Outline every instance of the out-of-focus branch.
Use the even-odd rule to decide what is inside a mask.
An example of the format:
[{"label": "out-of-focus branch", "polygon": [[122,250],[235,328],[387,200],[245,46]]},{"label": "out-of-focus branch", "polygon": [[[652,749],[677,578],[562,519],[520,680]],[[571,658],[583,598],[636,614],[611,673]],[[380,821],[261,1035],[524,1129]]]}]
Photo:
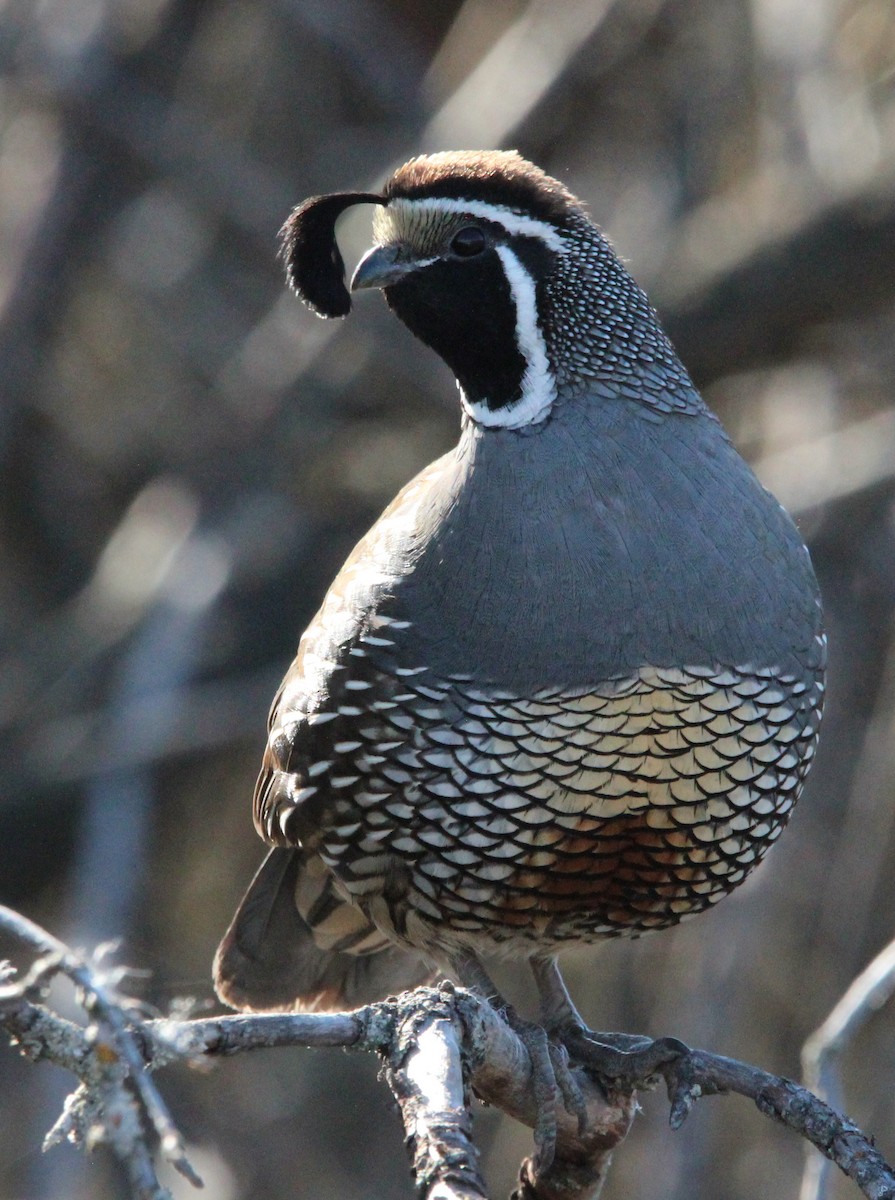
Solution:
[{"label": "out-of-focus branch", "polygon": [[[577,0],[559,7],[547,0],[531,0],[451,95],[447,97],[420,136],[420,149],[429,152],[460,144],[503,145],[524,122],[613,8],[614,0]],[[644,5],[648,20],[653,14],[651,5]]]},{"label": "out-of-focus branch", "polygon": [[828,207],[783,239],[764,246],[677,307],[663,310],[664,324],[698,386],[703,386],[734,369],[742,370],[784,360],[796,349],[807,330],[818,323],[849,320],[895,302],[895,277],[889,267],[895,256],[895,190],[891,186],[855,196]]},{"label": "out-of-focus branch", "polygon": [[[895,992],[895,940],[893,940],[854,980],[825,1020],[807,1039],[801,1051],[804,1083],[821,1097],[840,1104],[841,1090],[837,1060],[870,1016],[890,1000]],[[825,1194],[827,1171],[825,1161],[809,1150],[799,1200],[817,1200]]]},{"label": "out-of-focus branch", "polygon": [[[133,1194],[141,1200],[168,1200],[158,1183],[142,1118],[147,1118],[164,1152],[194,1183],[198,1181],[185,1159],[182,1142],[148,1073],[149,1068],[281,1045],[334,1046],[377,1052],[384,1060],[386,1077],[400,1105],[419,1195],[431,1200],[481,1200],[486,1194],[471,1136],[465,1087],[530,1127],[536,1119],[529,1055],[518,1037],[486,1002],[450,984],[417,990],[352,1013],[234,1016],[187,1020],[144,1020],[133,1011],[96,966],[17,913],[0,906],[0,927],[42,956],[20,980],[5,977],[0,984],[0,1023],[28,1057],[49,1059],[71,1070],[81,1081],[47,1142],[65,1137],[89,1148],[97,1140],[107,1141],[129,1169]],[[538,1176],[530,1158],[523,1163],[514,1200],[595,1200],[602,1188],[611,1150],[626,1136],[633,1115],[635,1088],[654,1085],[657,1073],[668,1083],[672,1127],[679,1128],[698,1096],[731,1092],[751,1098],[760,1111],[804,1136],[851,1177],[869,1200],[895,1200],[895,1174],[864,1133],[805,1088],[744,1063],[698,1050],[655,1059],[662,1064],[651,1077],[614,1079],[609,1094],[579,1067],[571,1069],[588,1115],[582,1127],[558,1104],[556,1156],[551,1167]],[[61,972],[77,983],[91,1024],[86,1029],[60,1018],[37,1002],[52,975]]]}]

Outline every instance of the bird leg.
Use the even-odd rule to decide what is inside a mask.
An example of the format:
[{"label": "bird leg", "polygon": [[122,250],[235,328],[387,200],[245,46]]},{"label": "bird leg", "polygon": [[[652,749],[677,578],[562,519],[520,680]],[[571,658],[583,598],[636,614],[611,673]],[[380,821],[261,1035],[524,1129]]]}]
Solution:
[{"label": "bird leg", "polygon": [[542,1025],[526,1020],[504,999],[477,958],[471,952],[453,958],[452,966],[461,983],[488,1001],[503,1017],[522,1042],[528,1052],[532,1068],[532,1085],[536,1111],[534,1132],[536,1173],[540,1174],[548,1170],[554,1161],[557,1133],[556,1106],[560,1093],[567,1111],[578,1119],[579,1131],[584,1132],[587,1118],[583,1097],[569,1070],[567,1053],[564,1047],[551,1040]]},{"label": "bird leg", "polygon": [[551,1039],[565,1048],[573,1060],[594,1071],[603,1079],[633,1086],[690,1052],[685,1044],[674,1038],[651,1039],[647,1037],[614,1033],[610,1034],[591,1031],[578,1013],[567,991],[555,958],[532,958],[530,963],[541,1000],[541,1013],[543,1025]]}]

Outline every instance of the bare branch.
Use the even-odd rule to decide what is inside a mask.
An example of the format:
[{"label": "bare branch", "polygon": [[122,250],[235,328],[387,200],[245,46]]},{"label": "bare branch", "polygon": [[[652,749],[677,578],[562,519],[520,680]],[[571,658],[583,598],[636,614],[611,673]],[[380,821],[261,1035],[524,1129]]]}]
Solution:
[{"label": "bare branch", "polygon": [[[805,1084],[825,1100],[840,1103],[841,1088],[839,1079],[838,1058],[869,1017],[886,1003],[895,993],[895,940],[893,940],[854,980],[822,1024],[807,1038],[802,1051],[802,1065]],[[809,1151],[799,1200],[816,1200],[824,1194],[827,1173],[826,1164]]]},{"label": "bare branch", "polygon": [[671,1065],[665,1072],[672,1104],[672,1127],[679,1128],[694,1100],[704,1095],[734,1093],[752,1099],[759,1111],[803,1136],[854,1181],[868,1200],[895,1200],[895,1172],[875,1147],[872,1140],[853,1123],[806,1089],[785,1078],[773,1075],[739,1061],[697,1050]]},{"label": "bare branch", "polygon": [[828,1076],[836,1056],[840,1054],[870,1016],[885,1004],[895,992],[895,940],[893,940],[853,982],[822,1025],[806,1041],[801,1055],[806,1084],[822,1096],[829,1095]]},{"label": "bare branch", "polygon": [[[389,1002],[342,1014],[257,1015],[146,1023],[154,1066],[178,1057],[218,1056],[280,1045],[332,1046],[375,1051],[386,1060],[386,1077],[401,1109],[414,1171],[423,1195],[442,1198],[485,1196],[469,1131],[469,1116],[460,1085],[464,1072],[470,1088],[484,1101],[533,1128],[537,1115],[531,1087],[531,1065],[525,1046],[494,1010],[471,994],[444,983],[440,989],[423,988]],[[627,1134],[635,1107],[632,1093],[609,1102],[600,1087],[581,1068],[572,1072],[586,1104],[587,1126],[583,1133],[561,1103],[557,1105],[557,1153],[552,1169],[535,1180],[531,1159],[522,1164],[519,1196],[532,1200],[596,1196],[609,1164],[609,1150]]]},{"label": "bare branch", "polygon": [[[583,1129],[560,1101],[556,1108],[557,1138],[554,1160],[549,1170],[536,1175],[531,1157],[522,1162],[515,1200],[592,1200],[600,1194],[611,1160],[611,1149],[626,1137],[636,1109],[633,1089],[622,1090],[609,1096],[585,1070],[573,1067],[571,1074],[584,1102],[587,1118]],[[472,1088],[481,1099],[533,1129],[537,1119],[528,1054],[520,1039],[490,1006],[468,993],[458,992],[459,1009],[467,1031],[467,1062]]]},{"label": "bare branch", "polygon": [[[95,1081],[106,1103],[120,1108],[119,1121],[102,1123],[113,1147],[126,1164],[131,1164],[133,1155],[143,1160],[145,1143],[138,1115],[133,1109],[132,1100],[122,1087],[126,1078],[136,1091],[139,1101],[156,1134],[164,1156],[195,1186],[202,1187],[201,1180],[188,1161],[182,1139],[159,1092],[145,1067],[145,1061],[129,1028],[129,1020],[118,1001],[88,962],[46,931],[20,914],[0,905],[0,927],[41,954],[50,956],[54,969],[66,975],[83,991],[85,1011],[97,1023],[93,1032],[95,1046],[88,1063],[97,1070]],[[152,1174],[151,1181],[142,1169],[139,1176],[141,1190],[138,1195],[161,1196],[165,1194]],[[12,990],[11,1001],[17,1000],[14,985],[6,985],[4,992]],[[74,1130],[72,1126],[66,1129],[66,1137]]]},{"label": "bare branch", "polygon": [[399,1104],[418,1194],[424,1200],[484,1200],[487,1194],[478,1166],[478,1154],[472,1140],[471,1115],[466,1103],[462,1064],[463,1030],[449,992],[443,991],[423,1006],[412,1005],[399,1019],[386,1058],[385,1077]]},{"label": "bare branch", "polygon": [[346,1013],[275,1014],[231,1015],[182,1021],[167,1019],[146,1022],[143,1029],[150,1034],[155,1051],[153,1061],[172,1059],[196,1059],[206,1055],[232,1055],[243,1051],[281,1046],[332,1047],[379,1049],[387,1035],[378,1033],[375,1019],[379,1011],[368,1008]]},{"label": "bare branch", "polygon": [[[530,1059],[523,1043],[488,1003],[448,983],[436,989],[422,988],[351,1013],[242,1015],[186,1020],[142,1020],[98,978],[97,969],[25,918],[0,906],[0,926],[45,956],[21,981],[0,984],[0,1023],[31,1058],[47,1058],[71,1070],[81,1081],[47,1140],[49,1145],[65,1137],[87,1147],[103,1139],[128,1166],[133,1194],[143,1200],[163,1200],[168,1194],[159,1186],[141,1121],[146,1114],[165,1154],[182,1156],[183,1144],[147,1071],[170,1063],[203,1059],[281,1045],[336,1046],[378,1053],[384,1060],[386,1077],[399,1103],[419,1194],[429,1200],[482,1200],[486,1195],[472,1138],[466,1089],[532,1128],[537,1120]],[[650,1087],[663,1075],[669,1090],[672,1127],[679,1128],[697,1097],[730,1092],[749,1097],[760,1111],[806,1138],[856,1183],[868,1200],[895,1200],[895,1174],[863,1132],[812,1093],[790,1081],[741,1062],[665,1040],[628,1039],[637,1046],[638,1073],[621,1069],[608,1092],[580,1067],[570,1064],[570,1074],[582,1097],[585,1119],[580,1123],[557,1102],[557,1152],[551,1168],[537,1176],[531,1158],[523,1163],[514,1200],[595,1200],[602,1188],[612,1149],[627,1135],[635,1108],[635,1088]],[[84,1007],[93,1022],[86,1029],[63,1020],[33,1000],[52,971],[65,972],[84,992]],[[867,973],[862,1001],[854,984],[855,1005],[868,1007],[895,986],[895,968],[881,957]],[[857,1027],[855,1008],[837,1023],[840,1030]]]}]

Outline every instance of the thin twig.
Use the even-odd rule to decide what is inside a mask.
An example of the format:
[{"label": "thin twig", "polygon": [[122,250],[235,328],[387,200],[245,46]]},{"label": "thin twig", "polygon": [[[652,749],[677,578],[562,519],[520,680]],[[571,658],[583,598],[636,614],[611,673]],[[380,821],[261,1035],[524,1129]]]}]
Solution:
[{"label": "thin twig", "polygon": [[854,1181],[868,1200],[895,1200],[895,1172],[878,1151],[870,1138],[852,1122],[809,1091],[788,1079],[773,1075],[743,1062],[698,1050],[692,1052],[666,1071],[672,1105],[671,1122],[673,1128],[679,1128],[696,1098],[707,1095],[733,1093],[752,1099],[760,1112],[786,1126],[806,1139]]},{"label": "thin twig", "polygon": [[828,1073],[836,1056],[840,1054],[870,1016],[885,1004],[895,993],[895,940],[892,940],[856,978],[819,1028],[806,1040],[802,1053],[802,1063],[806,1085],[823,1097],[828,1094]]},{"label": "thin twig", "polygon": [[128,1026],[130,1022],[117,999],[105,986],[88,962],[42,928],[8,907],[0,905],[0,927],[41,954],[53,956],[60,971],[84,991],[87,1013],[107,1028],[111,1036],[108,1042],[98,1044],[94,1059],[108,1067],[119,1057],[126,1063],[129,1077],[157,1137],[163,1154],[177,1170],[199,1188],[203,1183],[187,1159],[184,1143],[157,1088],[145,1067],[145,1061]]},{"label": "thin twig", "polygon": [[[802,1067],[805,1084],[822,1099],[837,1102],[840,1091],[837,1060],[868,1018],[889,1000],[895,992],[895,941],[893,939],[855,979],[824,1021],[807,1039],[802,1050]],[[825,1194],[828,1171],[827,1163],[808,1150],[799,1200],[818,1200]]]}]

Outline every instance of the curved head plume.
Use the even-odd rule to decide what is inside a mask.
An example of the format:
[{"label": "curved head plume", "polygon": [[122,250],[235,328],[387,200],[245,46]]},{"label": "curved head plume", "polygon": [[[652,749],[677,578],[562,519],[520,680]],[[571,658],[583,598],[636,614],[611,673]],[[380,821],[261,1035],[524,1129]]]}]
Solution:
[{"label": "curved head plume", "polygon": [[335,238],[335,225],[338,218],[347,208],[364,203],[384,205],[388,202],[384,196],[372,193],[346,192],[310,198],[294,209],[280,231],[282,242],[281,255],[286,265],[287,277],[291,287],[314,312],[323,317],[344,317],[351,310],[351,299],[344,280],[344,263]]},{"label": "curved head plume", "polygon": [[425,200],[432,197],[457,201],[485,201],[561,226],[583,211],[579,202],[563,185],[512,151],[453,151],[418,157],[398,168],[385,184],[382,193],[346,192],[308,198],[292,212],[281,230],[282,253],[291,287],[314,312],[323,317],[344,317],[351,309],[350,294],[344,280],[344,263],[335,238],[335,222],[347,208],[363,203],[387,207],[393,200]]}]

